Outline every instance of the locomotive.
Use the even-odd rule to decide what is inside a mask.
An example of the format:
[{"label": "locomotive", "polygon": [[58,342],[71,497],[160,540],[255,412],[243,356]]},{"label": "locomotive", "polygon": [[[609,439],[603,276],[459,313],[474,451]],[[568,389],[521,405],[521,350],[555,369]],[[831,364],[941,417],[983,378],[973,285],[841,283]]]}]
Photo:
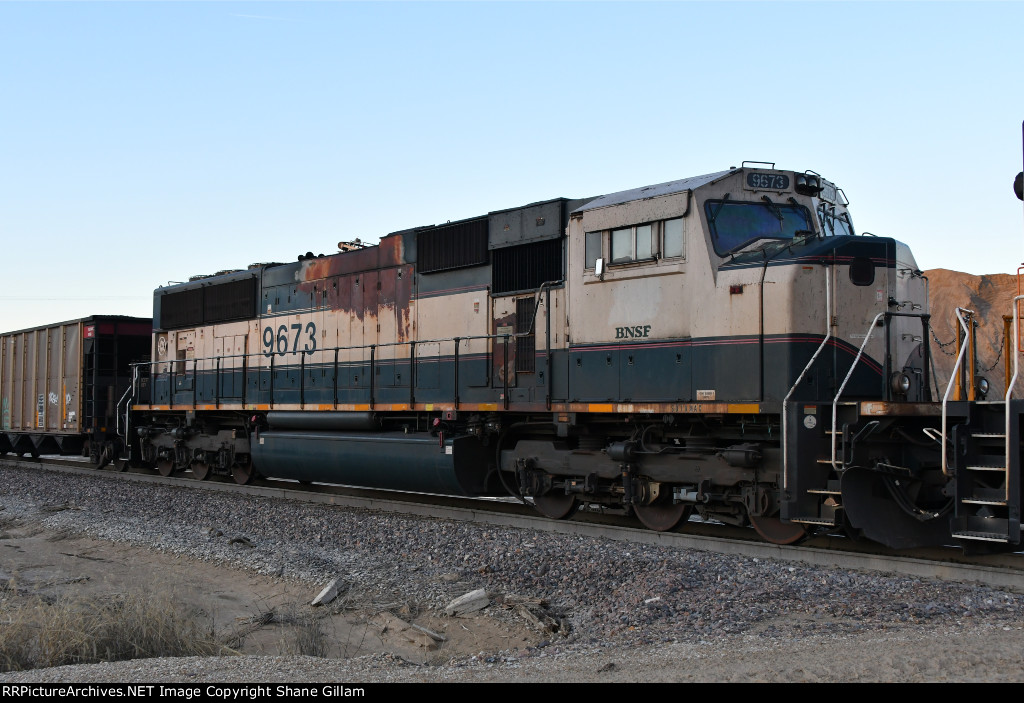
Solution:
[{"label": "locomotive", "polygon": [[727,170],[590,198],[559,198],[384,235],[376,245],[342,241],[337,254],[303,254],[291,263],[261,263],[158,288],[154,293],[151,361],[135,366],[131,385],[120,404],[124,468],[131,464],[202,479],[221,473],[244,485],[257,476],[439,494],[518,497],[552,519],[569,518],[583,505],[627,511],[652,530],[672,530],[691,517],[753,527],[767,541],[788,545],[820,531],[841,531],[898,548],[955,543],[976,551],[1014,548],[1020,541],[1020,401],[986,401],[981,382],[964,363],[943,395],[932,374],[927,282],[904,243],[855,231],[844,191],[814,171],[789,171],[759,161]]}]

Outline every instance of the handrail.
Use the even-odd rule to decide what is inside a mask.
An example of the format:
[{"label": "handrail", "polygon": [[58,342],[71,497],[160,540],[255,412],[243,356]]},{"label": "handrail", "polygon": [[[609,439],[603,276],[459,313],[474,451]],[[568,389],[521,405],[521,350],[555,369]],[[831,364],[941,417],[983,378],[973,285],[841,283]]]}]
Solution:
[{"label": "handrail", "polygon": [[[403,341],[364,345],[328,347],[310,352],[298,351],[302,356],[298,367],[304,371],[306,354],[326,355],[334,351],[333,365],[331,360],[323,362],[327,366],[334,366],[334,405],[338,406],[338,368],[340,351],[353,352],[370,350],[371,376],[369,382],[372,396],[375,396],[373,369],[377,365],[376,352],[379,348],[408,346],[410,350],[409,362],[413,371],[409,374],[410,400],[414,398],[414,385],[417,380],[415,370],[418,360],[415,356],[416,346],[426,343],[453,343],[455,347],[453,358],[457,367],[461,356],[459,348],[466,342],[473,340],[487,340],[502,341],[504,348],[504,355],[507,361],[509,340],[528,336],[535,333],[531,321],[531,329],[525,332],[507,333]],[[269,388],[272,406],[275,389],[274,375],[278,353],[269,354],[269,367],[257,366],[250,368],[248,359],[267,355],[263,351],[247,353],[193,358],[192,372],[193,382],[193,406],[197,405],[197,386],[198,368],[201,363],[205,371],[208,367],[207,363],[217,365],[218,374],[228,370],[243,370],[242,404],[245,405],[248,372],[253,369],[258,373],[262,368],[270,372]],[[174,404],[174,379],[179,375],[175,368],[175,358],[155,361],[141,362],[131,365],[138,368],[146,367],[154,377],[165,374],[171,379],[168,402]],[[507,374],[503,374],[503,386],[504,404],[507,409],[509,400]],[[300,381],[300,396],[304,395],[304,372]],[[453,396],[457,405],[459,401],[459,390],[456,386]],[[241,359],[241,366],[231,366],[231,360]],[[165,364],[168,370],[161,372],[155,370]],[[224,400],[219,397],[219,384],[217,389],[218,403]],[[549,375],[547,381],[549,392],[551,380]],[[371,407],[376,401],[375,397],[371,397]],[[391,362],[400,361],[396,357]]]},{"label": "handrail", "polygon": [[[123,439],[122,443],[123,449],[127,452],[121,459],[130,459],[130,440],[128,436],[130,431],[131,401],[134,396],[137,381],[140,370],[138,365],[131,365],[132,375],[132,381],[118,402],[115,409],[116,423],[115,431],[117,436]],[[122,421],[121,408],[123,404],[124,408],[123,425]]]},{"label": "handrail", "polygon": [[[1020,317],[1019,312],[1020,307],[1019,301],[1024,300],[1024,295],[1018,295],[1013,299],[1014,319],[1014,373],[1007,386],[1004,398],[1005,432],[1004,436],[1005,448],[1005,470],[1009,475],[1011,454],[1010,443],[1010,430],[1011,424],[1010,401],[1014,386],[1018,378],[1019,372],[1020,343],[1019,330]],[[1005,481],[1006,500],[1009,500],[1009,481]]]},{"label": "handrail", "polygon": [[967,312],[974,316],[974,311],[958,307],[955,312],[958,320],[965,333],[965,342],[961,347],[959,354],[950,374],[950,378],[942,402],[941,425],[942,448],[941,457],[941,466],[943,474],[948,477],[950,476],[947,460],[947,448],[948,444],[947,433],[947,405],[949,396],[957,379],[957,375],[968,346],[966,342],[970,334],[968,327],[960,312]]},{"label": "handrail", "polygon": [[[838,401],[844,390],[847,383],[852,375],[875,328],[879,319],[888,314],[887,312],[880,312],[873,319],[865,335],[865,338],[844,380],[840,386],[832,404],[831,447],[831,463],[834,470],[839,470],[836,459],[837,447],[837,438],[836,434],[837,424],[837,411]],[[889,379],[883,379],[883,383],[887,383]]]},{"label": "handrail", "polygon": [[825,273],[826,280],[825,284],[826,298],[825,314],[826,322],[826,334],[819,346],[789,390],[782,403],[782,433],[783,455],[783,491],[788,488],[788,443],[787,439],[788,429],[788,405],[790,397],[804,377],[828,342],[832,335],[831,312],[831,292],[829,267],[825,266]]},{"label": "handrail", "polygon": [[[135,381],[134,376],[138,374],[138,368],[133,368],[133,380],[117,403],[116,410],[116,435],[127,438],[129,409],[128,404],[125,404],[126,399],[132,398],[135,385]],[[123,428],[124,432],[122,432],[122,423],[121,408],[124,403],[125,407],[124,423]]]}]

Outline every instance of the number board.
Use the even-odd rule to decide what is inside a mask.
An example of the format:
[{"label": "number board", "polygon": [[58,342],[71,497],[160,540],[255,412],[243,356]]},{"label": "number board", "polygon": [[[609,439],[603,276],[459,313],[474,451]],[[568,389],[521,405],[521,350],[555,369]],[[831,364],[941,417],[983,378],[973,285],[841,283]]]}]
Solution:
[{"label": "number board", "polygon": [[744,187],[751,190],[761,190],[784,191],[790,189],[790,179],[789,175],[774,172],[756,171],[748,171],[745,178]]},{"label": "number board", "polygon": [[838,193],[836,186],[832,183],[822,178],[822,184],[823,188],[821,193],[819,194],[819,198],[825,201],[833,204],[837,202]]}]

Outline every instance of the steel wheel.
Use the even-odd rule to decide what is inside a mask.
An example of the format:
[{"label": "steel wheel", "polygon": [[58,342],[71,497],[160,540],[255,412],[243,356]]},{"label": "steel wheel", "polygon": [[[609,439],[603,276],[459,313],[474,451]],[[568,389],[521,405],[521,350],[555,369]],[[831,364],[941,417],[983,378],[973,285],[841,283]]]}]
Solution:
[{"label": "steel wheel", "polygon": [[234,480],[238,485],[246,485],[252,482],[254,476],[254,472],[251,465],[245,466],[234,464],[231,469],[231,473]]},{"label": "steel wheel", "polygon": [[175,469],[173,460],[161,458],[156,461],[156,468],[160,475],[165,477],[170,476],[174,473]]},{"label": "steel wheel", "polygon": [[760,516],[748,516],[753,527],[762,538],[771,543],[783,545],[792,544],[804,538],[807,534],[805,528],[798,524],[784,523],[779,518]]},{"label": "steel wheel", "polygon": [[691,505],[684,503],[673,503],[669,500],[658,500],[646,506],[634,505],[634,510],[641,523],[649,529],[660,532],[673,529],[680,523],[689,519],[693,509]]},{"label": "steel wheel", "polygon": [[114,458],[114,446],[110,443],[105,443],[102,448],[95,464],[93,465],[95,469],[100,470],[106,467]]},{"label": "steel wheel", "polygon": [[550,492],[545,494],[533,497],[535,508],[543,515],[550,518],[558,520],[567,518],[574,514],[579,506],[574,495]]},{"label": "steel wheel", "polygon": [[193,461],[190,468],[191,468],[192,478],[200,481],[205,480],[209,477],[211,470],[209,463],[202,461]]}]

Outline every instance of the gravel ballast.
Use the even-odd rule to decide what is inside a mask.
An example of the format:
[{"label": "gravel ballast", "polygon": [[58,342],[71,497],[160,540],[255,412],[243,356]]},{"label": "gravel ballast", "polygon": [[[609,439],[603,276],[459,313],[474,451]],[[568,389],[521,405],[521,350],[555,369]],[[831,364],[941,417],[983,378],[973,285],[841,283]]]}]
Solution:
[{"label": "gravel ballast", "polygon": [[[312,595],[336,578],[358,586],[382,602],[398,597],[440,617],[448,604],[471,589],[484,589],[497,599],[509,594],[546,601],[550,616],[565,626],[533,646],[482,652],[419,666],[386,653],[342,661],[305,657],[230,657],[124,662],[0,674],[0,681],[349,681],[750,681],[1023,680],[1024,596],[977,585],[814,567],[779,561],[417,517],[11,467],[0,465],[0,521],[36,520],[47,529],[82,534],[309,584]],[[485,609],[475,617],[509,617],[508,611]]]}]

